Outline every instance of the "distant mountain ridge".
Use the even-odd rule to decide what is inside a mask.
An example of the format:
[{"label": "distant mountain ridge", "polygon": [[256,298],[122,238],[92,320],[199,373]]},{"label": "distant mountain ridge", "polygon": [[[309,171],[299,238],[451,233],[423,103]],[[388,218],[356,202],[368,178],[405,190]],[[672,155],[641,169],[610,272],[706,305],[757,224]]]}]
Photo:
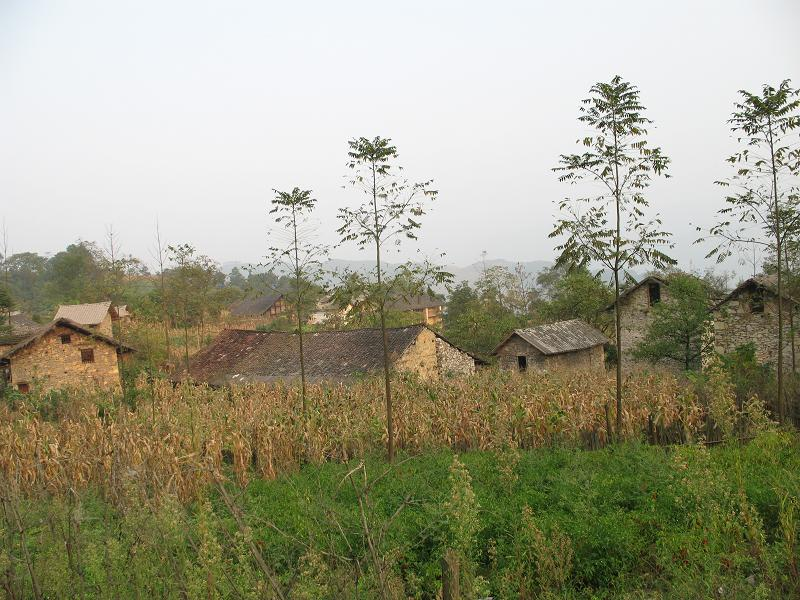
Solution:
[{"label": "distant mountain ridge", "polygon": [[[479,279],[484,268],[501,266],[513,271],[517,264],[521,264],[524,271],[533,278],[543,270],[555,264],[551,261],[538,260],[530,261],[512,261],[505,259],[487,259],[483,261],[478,261],[465,266],[450,264],[444,265],[445,270],[453,274],[454,285],[466,280],[471,286]],[[326,270],[341,271],[348,269],[354,271],[364,271],[374,268],[374,261],[362,260],[331,259],[324,264]],[[221,264],[220,270],[228,275],[234,268],[244,269],[249,263],[234,261],[229,261]],[[387,270],[390,271],[397,267],[399,263],[384,263]]]}]

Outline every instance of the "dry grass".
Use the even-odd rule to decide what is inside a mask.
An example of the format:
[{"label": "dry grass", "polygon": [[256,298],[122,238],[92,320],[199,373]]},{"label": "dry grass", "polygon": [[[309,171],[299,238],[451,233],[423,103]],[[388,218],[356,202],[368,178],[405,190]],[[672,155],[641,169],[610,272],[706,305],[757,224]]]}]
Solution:
[{"label": "dry grass", "polygon": [[[298,468],[304,462],[343,461],[369,453],[381,452],[385,444],[384,407],[380,381],[368,380],[351,386],[311,387],[307,422],[301,417],[297,389],[278,386],[247,386],[222,390],[141,380],[137,385],[136,409],[92,390],[72,390],[58,403],[58,418],[42,418],[41,398],[27,397],[20,405],[0,411],[0,473],[26,493],[48,492],[58,494],[92,485],[102,490],[112,499],[125,497],[124,490],[132,486],[146,493],[167,492],[189,502],[211,481],[212,472],[225,466],[242,486],[252,477],[272,478]],[[461,450],[512,447],[529,448],[555,444],[582,445],[588,431],[605,441],[606,405],[612,399],[613,381],[604,375],[507,375],[491,370],[469,379],[428,384],[409,379],[398,381],[395,388],[397,447],[411,454],[444,447]],[[702,411],[673,377],[636,374],[627,381],[623,437],[640,437],[648,425],[648,418],[665,427],[680,425],[691,436],[702,428]]]}]

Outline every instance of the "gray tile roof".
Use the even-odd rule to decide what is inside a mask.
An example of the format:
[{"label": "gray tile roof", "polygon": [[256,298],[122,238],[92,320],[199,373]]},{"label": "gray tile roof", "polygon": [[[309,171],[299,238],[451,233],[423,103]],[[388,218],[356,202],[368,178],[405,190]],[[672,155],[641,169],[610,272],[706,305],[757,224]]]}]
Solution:
[{"label": "gray tile roof", "polygon": [[244,317],[249,316],[257,316],[262,315],[268,311],[283,295],[275,292],[274,294],[267,294],[256,297],[242,300],[231,305],[229,308],[231,315]]},{"label": "gray tile roof", "polygon": [[515,329],[498,347],[506,343],[512,336],[516,335],[532,345],[545,355],[553,355],[582,350],[609,343],[609,339],[599,331],[587,323],[579,319],[561,321],[529,328]]},{"label": "gray tile roof", "polygon": [[[234,383],[285,381],[299,379],[299,337],[291,333],[229,329],[223,331],[210,345],[196,354],[190,361],[189,374],[193,381],[215,385]],[[380,328],[308,333],[303,338],[307,380],[311,382],[330,381],[344,381],[381,370],[383,366],[383,354]],[[387,329],[387,339],[391,362],[400,357],[426,327],[422,325]],[[185,379],[185,371],[174,374],[173,380]]]},{"label": "gray tile roof", "polygon": [[0,330],[0,345],[13,345],[29,336],[39,329],[43,327],[43,325],[35,322],[26,315],[17,312],[11,314],[11,323],[10,332],[6,329],[8,325],[6,319],[6,315],[0,315],[0,326],[3,326]]}]

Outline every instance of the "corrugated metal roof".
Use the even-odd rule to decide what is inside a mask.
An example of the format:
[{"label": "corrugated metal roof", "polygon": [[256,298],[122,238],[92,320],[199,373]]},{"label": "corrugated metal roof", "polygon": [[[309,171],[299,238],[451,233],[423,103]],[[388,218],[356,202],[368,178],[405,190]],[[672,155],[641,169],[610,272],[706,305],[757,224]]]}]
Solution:
[{"label": "corrugated metal roof", "polygon": [[106,302],[70,305],[60,305],[54,317],[54,320],[65,318],[82,325],[92,326],[100,324],[105,318],[111,308],[111,301],[104,301]]},{"label": "corrugated metal roof", "polygon": [[609,343],[609,339],[599,331],[587,323],[579,319],[574,319],[521,329],[515,329],[498,347],[506,343],[513,335],[517,335],[535,347],[546,356],[587,349],[603,344]]}]

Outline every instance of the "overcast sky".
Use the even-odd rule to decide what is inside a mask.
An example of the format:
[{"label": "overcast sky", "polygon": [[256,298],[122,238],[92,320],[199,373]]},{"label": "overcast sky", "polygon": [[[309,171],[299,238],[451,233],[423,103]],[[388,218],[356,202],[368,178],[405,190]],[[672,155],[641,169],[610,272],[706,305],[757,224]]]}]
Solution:
[{"label": "overcast sky", "polygon": [[[576,120],[580,101],[594,82],[619,74],[639,86],[648,116],[656,122],[650,136],[673,160],[672,179],[656,181],[649,196],[676,239],[674,254],[684,267],[701,267],[704,251],[694,245],[694,224],[709,225],[722,200],[713,181],[729,174],[723,160],[733,147],[726,122],[738,90],[791,78],[800,86],[800,1],[796,0],[485,2],[404,1],[244,2],[73,0],[68,1],[0,0],[0,213],[6,220],[13,251],[53,252],[78,239],[101,241],[109,224],[118,232],[125,250],[148,260],[156,217],[168,242],[189,242],[219,261],[256,261],[263,253],[271,189],[312,188],[320,206],[321,233],[333,242],[337,207],[358,199],[343,188],[348,139],[357,136],[391,136],[411,179],[434,179],[441,196],[424,222],[420,248],[428,254],[446,250],[449,263],[476,262],[484,249],[492,257],[522,260],[553,259],[552,227],[556,201],[571,191],[551,171],[560,153],[571,152],[583,131]],[[341,258],[361,257],[354,247],[338,249]]]}]

